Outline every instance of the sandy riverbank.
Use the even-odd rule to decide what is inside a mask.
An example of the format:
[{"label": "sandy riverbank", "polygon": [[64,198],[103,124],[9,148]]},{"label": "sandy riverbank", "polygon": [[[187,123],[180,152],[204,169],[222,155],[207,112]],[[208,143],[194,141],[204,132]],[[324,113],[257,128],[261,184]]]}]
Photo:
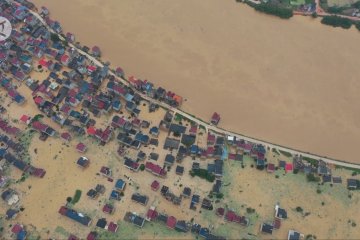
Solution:
[{"label": "sandy riverbank", "polygon": [[357,93],[360,85],[356,77],[360,75],[356,62],[360,52],[358,45],[360,34],[354,29],[345,31],[324,26],[312,18],[296,17],[287,21],[257,13],[248,7],[230,0],[225,1],[213,0],[205,2],[188,0],[184,1],[155,1],[125,0],[121,1],[73,0],[69,5],[61,1],[32,0],[37,4],[49,7],[53,18],[61,22],[65,30],[75,33],[78,41],[89,46],[100,45],[105,58],[111,61],[113,66],[122,66],[128,74],[150,80],[157,84],[173,90],[188,99],[182,108],[207,120],[213,111],[222,113],[221,127],[280,144],[348,161],[358,162],[356,147],[360,139],[359,112],[357,107],[360,97]]}]

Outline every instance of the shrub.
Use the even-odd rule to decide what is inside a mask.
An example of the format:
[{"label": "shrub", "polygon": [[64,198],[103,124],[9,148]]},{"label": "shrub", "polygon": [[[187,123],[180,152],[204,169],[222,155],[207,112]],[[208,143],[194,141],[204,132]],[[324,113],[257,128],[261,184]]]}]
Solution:
[{"label": "shrub", "polygon": [[302,157],[302,161],[303,160],[309,163],[313,166],[316,166],[317,168],[318,164],[318,160],[312,158],[306,157]]},{"label": "shrub", "polygon": [[278,151],[283,155],[287,157],[292,157],[292,154],[286,151],[280,150]]},{"label": "shrub", "polygon": [[301,212],[302,214],[303,210],[302,207],[298,206],[297,208],[296,206],[296,211],[299,212]]},{"label": "shrub", "polygon": [[313,173],[311,173],[307,175],[307,180],[310,182],[320,182],[320,177],[315,176]]},{"label": "shrub", "polygon": [[216,196],[217,199],[222,199],[224,196],[224,194],[222,193],[217,193]]},{"label": "shrub", "polygon": [[53,33],[52,33],[50,37],[51,41],[55,42],[55,43],[60,41],[60,39],[58,35]]},{"label": "shrub", "polygon": [[343,7],[333,6],[329,7],[328,7],[327,11],[330,13],[334,14],[338,14],[341,13],[344,9]]},{"label": "shrub", "polygon": [[203,179],[205,179],[209,182],[213,182],[215,179],[215,175],[211,173],[210,173],[205,169],[193,169],[195,170],[191,170],[190,173],[191,176],[197,176]]},{"label": "shrub", "polygon": [[255,213],[255,209],[248,207],[250,208],[246,208],[246,212],[249,214]]},{"label": "shrub", "polygon": [[283,19],[288,19],[292,17],[293,15],[293,10],[290,8],[288,8],[276,5],[269,3],[263,3],[255,5],[254,4],[254,9],[257,11],[262,12],[268,14],[277,16]]},{"label": "shrub", "polygon": [[335,27],[340,27],[345,29],[349,29],[352,25],[352,21],[349,19],[333,15],[331,16],[324,16],[322,20],[321,21],[322,24],[329,25]]},{"label": "shrub", "polygon": [[141,164],[139,169],[141,170],[139,171],[144,171],[145,169],[145,165],[143,164]]},{"label": "shrub", "polygon": [[75,192],[75,194],[71,202],[72,204],[76,204],[80,199],[81,197],[82,191],[77,189]]},{"label": "shrub", "polygon": [[358,1],[356,2],[351,5],[355,8],[356,8],[360,9],[360,1]]},{"label": "shrub", "polygon": [[356,22],[355,25],[355,26],[360,32],[360,22]]}]

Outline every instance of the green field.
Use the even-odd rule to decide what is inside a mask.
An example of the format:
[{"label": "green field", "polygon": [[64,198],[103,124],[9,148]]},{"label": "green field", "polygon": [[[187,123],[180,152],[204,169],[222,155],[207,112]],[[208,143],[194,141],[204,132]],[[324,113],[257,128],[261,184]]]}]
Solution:
[{"label": "green field", "polygon": [[329,7],[336,6],[340,7],[345,6],[349,6],[357,1],[351,0],[327,0],[328,5]]},{"label": "green field", "polygon": [[305,0],[290,0],[290,4],[294,6],[299,6],[297,5],[305,4]]}]

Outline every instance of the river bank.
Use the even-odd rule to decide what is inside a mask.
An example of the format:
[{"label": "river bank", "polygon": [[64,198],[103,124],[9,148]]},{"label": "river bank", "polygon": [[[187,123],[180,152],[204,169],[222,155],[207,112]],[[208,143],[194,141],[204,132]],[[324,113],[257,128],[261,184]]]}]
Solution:
[{"label": "river bank", "polygon": [[[360,53],[356,43],[360,38],[355,29],[344,31],[340,29],[325,28],[317,20],[300,17],[295,17],[289,21],[284,21],[257,13],[245,6],[231,1],[213,1],[206,5],[193,1],[174,3],[158,1],[153,4],[139,1],[109,1],[105,4],[101,4],[97,1],[84,1],[76,0],[70,5],[59,6],[57,1],[46,1],[36,0],[35,3],[49,7],[53,18],[61,22],[65,30],[75,33],[78,41],[88,46],[99,45],[103,52],[104,58],[110,60],[113,66],[122,66],[127,74],[150,80],[156,84],[175,91],[187,99],[182,108],[204,119],[208,119],[213,111],[219,111],[222,116],[221,127],[280,144],[357,163],[356,143],[360,138],[360,129],[357,122],[359,115],[356,111],[357,91],[360,87],[355,78],[360,72],[355,65],[356,56]],[[339,45],[340,41],[348,44]]]}]

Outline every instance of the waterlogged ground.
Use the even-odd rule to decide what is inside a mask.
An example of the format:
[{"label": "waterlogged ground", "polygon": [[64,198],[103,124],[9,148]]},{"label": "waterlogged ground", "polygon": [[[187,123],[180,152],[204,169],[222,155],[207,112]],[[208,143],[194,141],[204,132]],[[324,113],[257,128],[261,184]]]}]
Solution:
[{"label": "waterlogged ground", "polygon": [[[238,162],[226,160],[224,166],[223,188],[224,198],[215,202],[213,208],[226,207],[250,219],[251,224],[246,228],[233,223],[226,223],[215,215],[215,211],[209,211],[198,208],[196,212],[189,209],[190,199],[183,199],[181,206],[176,206],[164,199],[159,192],[153,192],[150,188],[151,182],[156,179],[163,185],[169,186],[172,192],[179,196],[184,186],[188,186],[197,194],[206,197],[213,184],[197,177],[191,177],[188,173],[193,161],[189,156],[181,164],[186,168],[183,176],[176,176],[174,166],[166,179],[159,179],[147,172],[133,173],[123,167],[123,159],[116,154],[118,145],[114,139],[103,148],[90,138],[75,138],[68,144],[58,138],[50,138],[45,142],[40,141],[38,133],[30,133],[29,129],[17,121],[22,114],[34,115],[39,112],[30,101],[23,106],[9,104],[8,98],[1,98],[1,104],[8,107],[9,120],[15,125],[24,130],[24,136],[21,140],[28,149],[28,153],[22,156],[36,166],[46,169],[47,173],[43,179],[24,176],[17,169],[11,168],[7,171],[13,180],[11,187],[19,192],[21,200],[19,206],[23,210],[16,220],[2,223],[6,231],[12,224],[21,223],[28,227],[32,240],[38,237],[63,239],[72,234],[83,238],[92,230],[96,230],[107,239],[183,239],[196,238],[190,234],[183,234],[170,230],[160,223],[146,223],[144,228],[140,229],[122,220],[126,211],[134,211],[144,216],[151,205],[157,207],[158,211],[174,216],[179,220],[193,221],[211,229],[213,233],[230,238],[260,239],[265,238],[286,238],[289,229],[297,230],[305,235],[312,234],[321,239],[355,238],[360,236],[360,215],[355,213],[360,204],[360,193],[346,190],[345,184],[336,185],[308,183],[304,174],[286,174],[281,169],[271,174],[251,168],[255,161],[245,156],[243,166]],[[124,198],[119,202],[114,203],[116,208],[115,214],[110,216],[101,211],[102,206],[109,201],[108,197],[114,184],[98,174],[100,166],[108,166],[112,168],[115,180],[121,178],[128,182]],[[66,198],[74,196],[76,190],[82,190],[82,195],[79,201],[73,205],[75,209],[93,218],[92,228],[84,227],[60,215],[57,210],[66,203]],[[272,222],[274,218],[274,207],[277,202],[287,210],[289,218],[282,222],[282,227],[271,236],[259,233],[259,227],[262,222]],[[82,170],[74,163],[81,155],[75,149],[75,145],[80,141],[85,143],[89,149],[85,154],[91,161],[89,168]],[[95,228],[96,220],[105,216],[108,221],[119,222],[119,231],[114,234]],[[166,131],[159,134],[159,147],[147,147],[142,149],[145,153],[157,152],[161,155],[157,163],[161,166],[168,151],[162,150],[162,143],[167,135]],[[145,104],[139,118],[147,120],[156,126],[165,113],[162,109],[153,114],[147,113]],[[85,193],[97,184],[103,184],[106,189],[105,194],[96,200],[90,200]],[[150,196],[148,207],[131,202],[130,197],[135,191]],[[289,161],[291,160],[282,154],[270,152],[267,155],[268,162],[277,163],[279,159]],[[333,175],[343,176],[343,181],[351,175],[351,171],[333,168]],[[98,126],[105,126],[111,117],[107,116],[97,120]],[[31,94],[23,84],[19,90],[31,100]],[[47,118],[41,120],[54,127],[61,133],[66,129],[60,129]],[[204,147],[206,140],[206,133],[198,138],[198,144]],[[8,208],[1,200],[0,210],[3,215]],[[128,150],[126,154],[134,159],[137,153],[133,150]],[[211,160],[198,160],[204,169]],[[255,213],[247,213],[248,208],[254,209]],[[301,207],[303,211],[297,212],[296,207]]]},{"label": "waterlogged ground", "polygon": [[[358,225],[353,228],[352,223],[360,224],[360,216],[354,213],[359,206],[360,202],[360,196],[358,192],[348,191],[343,184],[335,184],[331,186],[329,183],[322,185],[307,182],[305,175],[301,174],[285,174],[283,170],[279,170],[271,174],[250,167],[252,159],[248,162],[243,170],[239,163],[227,162],[225,169],[228,174],[224,180],[224,184],[231,182],[228,186],[224,187],[225,199],[224,201],[228,203],[228,206],[246,215],[246,208],[249,207],[256,209],[256,213],[249,215],[252,219],[257,220],[255,224],[246,229],[240,231],[242,237],[249,237],[246,232],[250,232],[258,238],[285,238],[289,229],[297,230],[306,235],[311,234],[315,235],[320,239],[338,239],[342,238],[351,239],[357,238],[360,234],[360,229]],[[276,203],[280,203],[280,206],[288,211],[288,219],[283,221],[280,229],[276,231],[272,236],[268,236],[259,234],[260,222],[272,222],[274,218],[274,207]],[[349,172],[341,169],[334,169],[333,174],[339,176],[348,176]],[[234,233],[227,228],[223,231],[219,230],[228,237],[235,237]],[[302,214],[296,211],[296,207],[301,207],[303,210]]]}]

